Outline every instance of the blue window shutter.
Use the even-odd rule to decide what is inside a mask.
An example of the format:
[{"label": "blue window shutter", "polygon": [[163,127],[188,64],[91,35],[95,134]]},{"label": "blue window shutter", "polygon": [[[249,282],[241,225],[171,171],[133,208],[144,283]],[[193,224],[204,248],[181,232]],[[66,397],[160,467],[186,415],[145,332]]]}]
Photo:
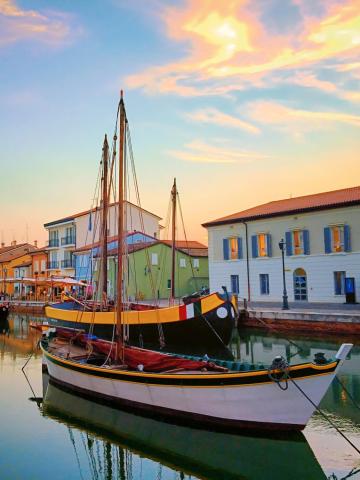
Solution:
[{"label": "blue window shutter", "polygon": [[267,253],[268,257],[271,257],[272,255],[272,250],[271,239],[271,235],[269,234],[266,235],[267,249]]},{"label": "blue window shutter", "polygon": [[286,254],[287,256],[291,256],[292,254],[292,232],[289,231],[285,233],[286,249]]},{"label": "blue window shutter", "polygon": [[223,254],[224,260],[229,260],[229,240],[228,238],[224,238],[223,241]]},{"label": "blue window shutter", "polygon": [[331,232],[330,227],[325,227],[324,230],[324,239],[325,249],[325,253],[331,253],[332,249],[331,248]]},{"label": "blue window shutter", "polygon": [[238,250],[238,259],[244,258],[243,257],[243,253],[242,242],[242,238],[240,237],[237,238]]},{"label": "blue window shutter", "polygon": [[258,248],[257,235],[252,235],[251,239],[252,247],[252,256],[253,258],[257,258],[258,256]]},{"label": "blue window shutter", "polygon": [[344,249],[346,252],[350,252],[351,251],[350,234],[350,226],[348,225],[344,225]]},{"label": "blue window shutter", "polygon": [[310,255],[310,243],[309,234],[309,230],[303,230],[303,236],[304,250],[304,254],[306,255]]}]

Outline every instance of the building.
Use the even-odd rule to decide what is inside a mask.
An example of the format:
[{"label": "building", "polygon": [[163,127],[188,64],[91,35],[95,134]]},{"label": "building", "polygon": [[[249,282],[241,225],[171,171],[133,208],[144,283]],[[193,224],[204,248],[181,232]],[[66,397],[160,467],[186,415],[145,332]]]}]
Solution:
[{"label": "building", "polygon": [[[165,240],[161,241],[152,239],[152,242],[133,243],[128,245],[128,278],[127,295],[133,300],[142,300],[165,299],[169,298],[171,289],[171,262],[172,254],[171,241]],[[208,254],[206,246],[196,241],[177,241],[175,263],[176,267],[175,282],[175,297],[181,297],[199,290],[203,287],[207,288],[209,283],[208,272]],[[108,252],[108,294],[110,298],[115,298],[117,252],[115,248]],[[99,259],[95,259],[94,274],[95,282],[99,275]]]},{"label": "building", "polygon": [[[75,278],[80,281],[91,282],[93,277],[94,269],[94,261],[95,257],[99,256],[101,246],[99,241],[98,242],[80,247],[73,252],[75,259]],[[125,237],[127,245],[131,245],[136,243],[153,242],[157,239],[152,236],[137,232],[130,232]],[[118,245],[117,236],[108,237],[108,251],[116,250]]]},{"label": "building", "polygon": [[356,296],[360,301],[360,186],[345,189],[270,202],[202,224],[208,230],[209,244],[209,266],[210,286],[212,290],[219,290],[223,284],[231,291],[238,293],[239,297],[255,301],[281,301],[283,291],[281,254],[279,243],[282,238],[286,241],[285,272],[289,301],[345,303],[345,278],[351,277],[355,278]]},{"label": "building", "polygon": [[[49,258],[47,268],[50,275],[75,277],[75,264],[74,251],[95,243],[99,241],[100,210],[97,208],[82,212],[57,220],[49,222],[43,225],[48,230],[49,238],[47,249]],[[126,202],[125,207],[127,229],[129,232],[136,231],[142,231],[146,234],[159,238],[160,228],[160,217],[129,202]],[[109,206],[108,229],[108,236],[113,237],[117,235],[117,205],[113,204]]]},{"label": "building", "polygon": [[22,271],[29,273],[29,269],[31,262],[31,252],[36,251],[36,247],[27,243],[18,244],[14,240],[9,247],[2,246],[0,250],[0,291],[6,295],[13,295],[15,292],[15,284],[17,287],[17,294],[21,291],[18,283],[14,282],[14,278],[21,278],[16,276],[16,272],[19,276]]}]

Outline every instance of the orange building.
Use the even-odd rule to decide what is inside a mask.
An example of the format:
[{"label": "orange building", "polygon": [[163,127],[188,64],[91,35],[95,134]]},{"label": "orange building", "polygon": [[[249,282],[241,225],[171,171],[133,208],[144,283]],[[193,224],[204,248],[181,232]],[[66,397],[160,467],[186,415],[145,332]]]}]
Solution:
[{"label": "orange building", "polygon": [[36,247],[27,243],[17,245],[15,240],[11,245],[7,247],[1,244],[0,253],[0,292],[6,295],[13,295],[14,291],[14,283],[12,282],[15,278],[15,268],[27,263],[27,262],[31,262],[31,253],[38,250]]}]

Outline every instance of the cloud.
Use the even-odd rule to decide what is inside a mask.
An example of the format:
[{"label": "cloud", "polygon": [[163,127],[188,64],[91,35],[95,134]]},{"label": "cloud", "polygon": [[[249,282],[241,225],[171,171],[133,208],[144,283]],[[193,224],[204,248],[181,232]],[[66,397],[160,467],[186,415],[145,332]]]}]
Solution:
[{"label": "cloud", "polygon": [[286,129],[300,129],[304,131],[313,130],[314,128],[321,129],[325,128],[331,124],[338,123],[342,123],[358,127],[360,127],[360,116],[340,112],[322,111],[311,111],[307,110],[290,108],[282,104],[269,101],[258,101],[248,104],[247,109],[250,117],[261,123],[279,126]]},{"label": "cloud", "polygon": [[224,164],[243,163],[248,163],[254,160],[258,160],[268,158],[268,156],[260,153],[232,148],[227,148],[211,145],[201,140],[193,140],[193,141],[185,145],[184,149],[180,150],[168,150],[166,153],[178,159],[189,162],[202,163]]},{"label": "cloud", "polygon": [[254,125],[248,122],[242,120],[238,118],[224,113],[214,108],[207,108],[200,110],[186,114],[186,117],[194,121],[204,123],[208,123],[215,124],[220,126],[241,129],[251,133],[256,134],[260,133],[260,129]]},{"label": "cloud", "polygon": [[[214,0],[203,2],[188,0],[184,5],[164,8],[160,13],[168,40],[183,47],[186,52],[180,60],[159,66],[152,67],[136,74],[131,75],[126,79],[128,87],[142,89],[148,93],[164,94],[176,94],[186,96],[213,95],[212,88],[223,94],[252,86],[256,82],[278,71],[311,68],[331,59],[342,60],[348,55],[356,55],[360,47],[360,14],[357,0],[349,0],[339,3],[331,1],[320,3],[316,9],[309,10],[301,0],[296,0],[295,5],[299,10],[300,22],[284,33],[280,31],[275,34],[267,29],[266,19],[259,3],[255,4],[249,0],[236,0],[221,2]],[[319,88],[320,84],[308,73],[307,86],[313,88]],[[334,92],[328,82],[325,86],[328,92]]]},{"label": "cloud", "polygon": [[60,12],[50,11],[46,13],[41,13],[35,10],[26,10],[22,9],[16,4],[15,0],[0,0],[0,48],[19,41],[30,40],[36,40],[54,46],[58,46],[67,43],[81,32],[81,29],[74,26],[70,15]]}]

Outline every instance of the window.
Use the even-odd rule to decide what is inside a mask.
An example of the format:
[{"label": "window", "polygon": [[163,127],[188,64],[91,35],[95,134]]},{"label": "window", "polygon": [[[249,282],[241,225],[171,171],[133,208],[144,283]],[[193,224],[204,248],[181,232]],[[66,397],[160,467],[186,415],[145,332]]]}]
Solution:
[{"label": "window", "polygon": [[186,268],[186,259],[184,258],[180,258],[179,262],[179,266],[182,268]]},{"label": "window", "polygon": [[344,251],[344,227],[342,226],[334,226],[332,227],[331,228],[331,243],[332,251],[335,252],[340,252]]},{"label": "window", "polygon": [[334,294],[337,295],[344,295],[345,293],[345,282],[346,272],[344,271],[335,271],[334,274]]},{"label": "window", "polygon": [[199,268],[199,260],[198,258],[194,258],[193,261],[193,267],[195,268]]},{"label": "window", "polygon": [[46,260],[41,260],[41,270],[43,273],[46,269]]},{"label": "window", "polygon": [[152,253],[151,256],[151,264],[154,265],[158,265],[158,254],[156,253]]},{"label": "window", "polygon": [[171,279],[168,279],[167,282],[167,288],[170,289],[171,289]]},{"label": "window", "polygon": [[269,295],[269,274],[261,274],[259,275],[260,279],[260,294],[263,295]]},{"label": "window", "polygon": [[254,258],[259,257],[270,257],[271,255],[271,234],[260,233],[255,235],[251,236],[252,242],[252,255]]},{"label": "window", "polygon": [[286,240],[286,252],[287,256],[296,255],[310,255],[309,231],[302,229],[297,229],[292,231],[286,232],[285,236]]},{"label": "window", "polygon": [[242,238],[240,237],[230,237],[228,238],[224,238],[223,241],[223,256],[224,260],[234,260],[241,259],[243,255],[242,254]]},{"label": "window", "polygon": [[[34,264],[34,270],[35,272],[39,272],[39,261],[35,261]],[[45,268],[44,269],[45,271]]]},{"label": "window", "polygon": [[231,284],[231,292],[234,294],[239,294],[239,275],[232,275],[230,276]]},{"label": "window", "polygon": [[324,231],[325,253],[333,253],[346,252],[351,251],[350,244],[350,227],[347,225],[334,225],[325,228]]},{"label": "window", "polygon": [[303,232],[300,230],[296,230],[292,232],[293,236],[293,249],[294,255],[300,255],[304,253],[304,247]]}]

